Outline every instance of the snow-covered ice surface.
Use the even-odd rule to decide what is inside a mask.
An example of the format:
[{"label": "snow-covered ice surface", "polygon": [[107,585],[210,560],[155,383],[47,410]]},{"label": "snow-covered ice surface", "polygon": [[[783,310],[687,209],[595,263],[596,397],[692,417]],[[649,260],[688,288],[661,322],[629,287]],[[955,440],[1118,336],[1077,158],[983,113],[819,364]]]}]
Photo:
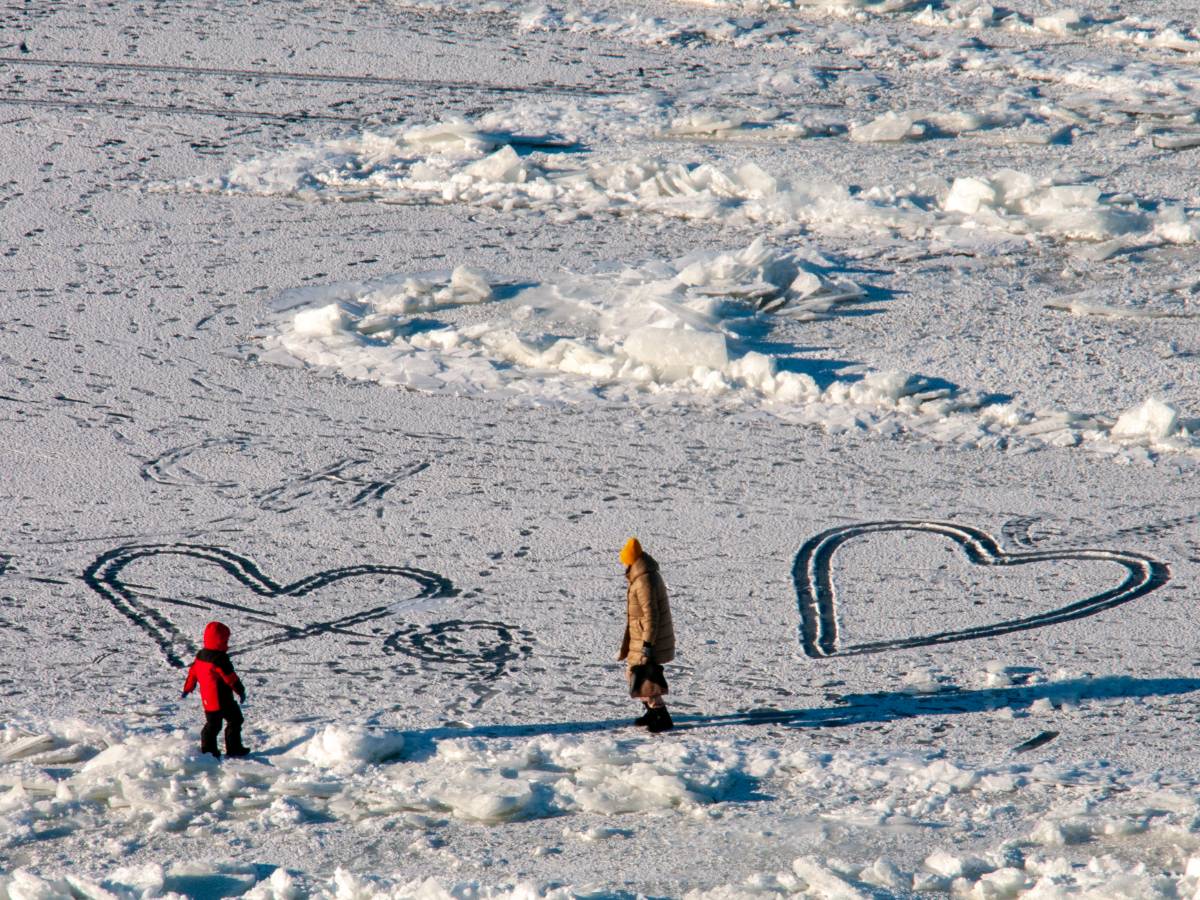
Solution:
[{"label": "snow-covered ice surface", "polygon": [[[0,775],[0,897],[869,897],[1192,897],[1200,890],[1200,760],[1195,745],[1200,428],[1200,207],[1192,175],[1200,145],[1200,22],[1183,0],[1072,3],[878,0],[658,3],[462,1],[399,4],[21,4],[0,13]],[[668,670],[677,731],[657,737],[634,730],[618,663],[624,587],[615,551],[633,533],[661,560],[671,591],[681,653]],[[247,692],[248,759],[219,762],[197,755],[198,703],[177,700],[183,670],[208,619],[226,620]]]}]

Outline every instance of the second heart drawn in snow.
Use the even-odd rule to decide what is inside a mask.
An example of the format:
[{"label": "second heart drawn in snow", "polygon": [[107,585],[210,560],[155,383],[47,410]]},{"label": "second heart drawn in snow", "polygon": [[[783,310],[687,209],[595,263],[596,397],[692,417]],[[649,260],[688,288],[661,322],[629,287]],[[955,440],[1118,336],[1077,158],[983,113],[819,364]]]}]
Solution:
[{"label": "second heart drawn in snow", "polygon": [[[847,525],[825,531],[808,540],[797,553],[792,570],[800,616],[800,639],[804,652],[812,658],[864,654],[921,647],[1007,634],[1086,617],[1144,596],[1165,584],[1171,576],[1167,565],[1145,555],[1128,551],[1097,549],[1074,549],[1004,552],[987,533],[968,526],[948,522],[891,520]],[[842,645],[839,639],[837,600],[831,566],[838,549],[853,539],[893,532],[917,532],[943,537],[958,545],[971,565],[987,567],[1008,567],[1060,561],[1115,563],[1126,571],[1123,579],[1112,587],[1027,616],[951,630]]]}]

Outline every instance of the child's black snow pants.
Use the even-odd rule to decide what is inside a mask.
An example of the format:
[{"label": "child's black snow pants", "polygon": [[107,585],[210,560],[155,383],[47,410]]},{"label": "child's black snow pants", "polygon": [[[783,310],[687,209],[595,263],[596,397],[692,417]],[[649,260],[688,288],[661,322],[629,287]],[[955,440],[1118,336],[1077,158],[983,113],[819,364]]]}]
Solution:
[{"label": "child's black snow pants", "polygon": [[241,732],[244,719],[239,707],[236,703],[222,704],[221,710],[205,712],[206,721],[201,733],[201,752],[219,755],[217,747],[217,737],[224,721],[225,725],[225,745],[226,753],[235,755],[243,751]]}]

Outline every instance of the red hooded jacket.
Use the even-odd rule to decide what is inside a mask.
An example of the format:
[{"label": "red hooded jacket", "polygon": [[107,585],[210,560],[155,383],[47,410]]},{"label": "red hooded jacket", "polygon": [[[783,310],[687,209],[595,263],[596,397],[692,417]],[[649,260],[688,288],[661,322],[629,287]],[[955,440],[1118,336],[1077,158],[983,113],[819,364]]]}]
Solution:
[{"label": "red hooded jacket", "polygon": [[243,700],[245,695],[244,688],[234,669],[227,653],[230,629],[222,623],[214,621],[208,623],[204,632],[204,648],[198,654],[190,668],[182,692],[188,694],[199,685],[203,707],[207,712],[214,712],[233,704],[232,694],[237,693]]}]

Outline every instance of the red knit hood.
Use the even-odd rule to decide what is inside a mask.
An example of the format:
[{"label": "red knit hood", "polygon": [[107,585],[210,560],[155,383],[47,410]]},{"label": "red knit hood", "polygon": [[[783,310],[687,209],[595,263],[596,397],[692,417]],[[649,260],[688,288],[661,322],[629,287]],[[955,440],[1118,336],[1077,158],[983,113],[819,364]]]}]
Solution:
[{"label": "red knit hood", "polygon": [[204,649],[227,652],[230,633],[229,627],[219,621],[213,621],[206,625],[203,638]]}]

